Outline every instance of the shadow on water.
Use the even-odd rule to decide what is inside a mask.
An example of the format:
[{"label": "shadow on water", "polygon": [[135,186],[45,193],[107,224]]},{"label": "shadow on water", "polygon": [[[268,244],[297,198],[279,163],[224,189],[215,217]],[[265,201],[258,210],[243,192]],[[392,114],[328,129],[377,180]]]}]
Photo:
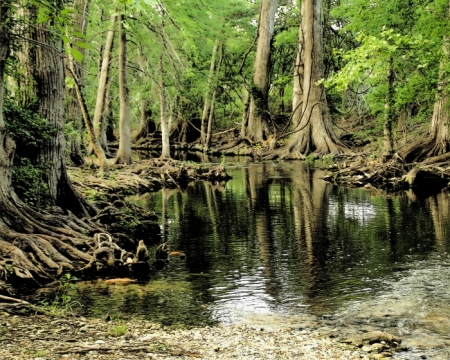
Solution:
[{"label": "shadow on water", "polygon": [[449,196],[445,192],[425,198],[415,196],[413,192],[405,192],[394,196],[373,190],[347,189],[333,186],[321,180],[322,171],[312,169],[303,163],[268,163],[236,164],[226,169],[233,178],[222,188],[206,182],[194,182],[184,192],[165,189],[157,193],[145,195],[136,200],[159,215],[160,235],[151,243],[168,242],[172,248],[186,253],[186,260],[173,259],[168,270],[154,274],[149,283],[136,285],[105,285],[101,283],[79,283],[78,295],[90,314],[100,315],[106,312],[142,316],[152,320],[170,324],[203,325],[207,324],[267,321],[267,317],[286,316],[318,317],[340,311],[351,304],[371,301],[388,291],[410,271],[423,269],[438,264],[447,268],[446,258],[449,251]]}]

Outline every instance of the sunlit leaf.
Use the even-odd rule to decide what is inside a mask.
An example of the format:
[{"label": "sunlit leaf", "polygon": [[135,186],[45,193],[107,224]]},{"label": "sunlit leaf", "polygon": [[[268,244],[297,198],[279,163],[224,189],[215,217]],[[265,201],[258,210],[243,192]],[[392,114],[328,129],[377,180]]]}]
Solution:
[{"label": "sunlit leaf", "polygon": [[79,51],[76,49],[71,47],[69,50],[70,55],[77,61],[80,63],[82,62],[83,58],[83,54]]}]

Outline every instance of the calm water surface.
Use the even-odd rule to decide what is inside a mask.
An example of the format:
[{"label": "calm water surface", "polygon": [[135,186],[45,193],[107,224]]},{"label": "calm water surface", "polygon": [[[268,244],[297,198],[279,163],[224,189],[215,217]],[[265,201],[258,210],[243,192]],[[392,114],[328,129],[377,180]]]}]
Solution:
[{"label": "calm water surface", "polygon": [[165,190],[140,197],[139,202],[159,215],[159,232],[145,240],[152,250],[158,243],[168,242],[172,249],[186,252],[186,260],[173,259],[168,270],[155,273],[147,284],[107,285],[101,282],[82,282],[78,284],[78,297],[86,306],[86,313],[93,315],[114,314],[137,315],[166,324],[202,325],[218,323],[226,324],[244,322],[255,323],[279,316],[311,316],[318,317],[336,312],[350,305],[369,303],[415,271],[426,271],[437,268],[436,273],[448,272],[449,230],[449,195],[442,193],[423,199],[409,191],[394,196],[368,189],[345,189],[328,184],[320,179],[323,173],[299,162],[234,164],[227,167],[227,172],[234,178],[225,184],[215,185],[205,182],[192,183],[185,191]]}]

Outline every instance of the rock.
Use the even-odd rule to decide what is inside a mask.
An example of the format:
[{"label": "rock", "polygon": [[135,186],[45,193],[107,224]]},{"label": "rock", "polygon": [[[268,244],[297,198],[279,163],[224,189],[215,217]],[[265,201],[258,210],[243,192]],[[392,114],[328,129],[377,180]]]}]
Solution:
[{"label": "rock", "polygon": [[364,344],[369,344],[371,345],[375,343],[381,343],[383,340],[387,344],[392,344],[397,343],[397,344],[401,342],[401,339],[391,334],[378,331],[374,331],[366,333],[353,335],[347,339],[342,342],[353,344],[355,346],[360,347]]},{"label": "rock", "polygon": [[385,357],[381,354],[371,354],[369,357],[369,359],[384,359]]},{"label": "rock", "polygon": [[379,353],[383,351],[386,347],[386,345],[379,343],[375,343],[370,346],[371,349],[370,352],[375,353]]}]

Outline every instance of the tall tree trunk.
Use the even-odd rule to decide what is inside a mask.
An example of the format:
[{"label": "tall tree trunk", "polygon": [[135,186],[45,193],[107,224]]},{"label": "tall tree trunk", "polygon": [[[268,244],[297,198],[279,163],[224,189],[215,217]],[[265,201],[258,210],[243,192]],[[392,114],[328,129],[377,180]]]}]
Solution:
[{"label": "tall tree trunk", "polygon": [[392,129],[393,117],[392,104],[394,92],[393,86],[394,76],[392,66],[393,59],[391,57],[388,63],[387,76],[386,80],[388,89],[387,89],[385,105],[384,134],[382,154],[382,159],[385,163],[391,156],[393,152],[393,138]]},{"label": "tall tree trunk", "polygon": [[208,122],[206,138],[204,150],[208,151],[210,147],[212,135],[212,121],[213,123],[215,105],[217,92],[217,86],[220,74],[220,71],[223,60],[224,54],[223,55],[224,48],[222,44],[221,49],[221,53],[216,72],[214,75],[213,86],[213,92],[211,100],[209,115]]},{"label": "tall tree trunk", "polygon": [[131,151],[130,117],[130,107],[129,92],[127,78],[127,67],[126,34],[124,26],[124,16],[119,14],[119,35],[120,39],[119,56],[119,86],[120,108],[119,130],[120,132],[119,147],[116,159],[116,163],[127,164],[132,164]]},{"label": "tall tree trunk", "polygon": [[132,142],[135,143],[143,139],[145,139],[149,136],[150,132],[150,123],[152,115],[152,111],[148,105],[148,101],[142,97],[141,102],[140,125],[137,133]]},{"label": "tall tree trunk", "polygon": [[[76,132],[68,137],[69,143],[69,155],[72,162],[76,165],[80,165],[84,164],[84,158],[81,151],[82,135],[82,118],[81,109],[77,100],[76,90],[73,88],[66,88],[66,92],[67,96],[66,101],[66,121],[71,123]],[[85,34],[88,22],[87,19],[89,12],[89,2],[85,0],[76,0],[74,4],[74,25],[81,30],[82,34]],[[84,83],[84,72],[83,70],[85,62],[84,53],[85,55],[85,49],[75,45],[71,45],[83,55],[83,59],[80,65],[72,68],[81,87]],[[69,64],[66,60],[66,68]],[[76,39],[82,41],[84,39]]]},{"label": "tall tree trunk", "polygon": [[206,139],[204,148],[204,152],[210,151],[209,150],[211,142],[212,132],[212,121],[213,123],[215,104],[216,100],[217,88],[215,88],[212,95],[208,121]]},{"label": "tall tree trunk", "polygon": [[248,123],[249,113],[250,104],[251,100],[251,96],[249,91],[246,92],[246,97],[244,105],[244,110],[242,118],[241,128],[240,133],[240,137],[242,138],[246,137]]},{"label": "tall tree trunk", "polygon": [[[65,78],[62,40],[53,34],[44,22],[36,25],[30,35],[37,45],[26,47],[27,53],[23,54],[25,70],[32,80],[29,85],[33,86],[31,98],[25,100],[29,107],[54,127],[54,136],[41,139],[41,145],[38,150],[28,154],[30,161],[36,166],[45,166],[46,171],[42,173],[42,180],[48,190],[48,199],[49,205],[56,205],[80,215],[86,215],[90,212],[95,214],[95,210],[76,192],[67,176],[65,161],[64,112],[64,90]],[[30,15],[29,19],[31,23],[36,22],[38,8],[33,6],[30,10]]]},{"label": "tall tree trunk", "polygon": [[162,143],[162,147],[161,158],[171,158],[170,150],[169,127],[167,117],[167,108],[166,91],[164,77],[165,77],[164,70],[163,58],[163,54],[161,54],[159,60],[159,67],[161,79],[160,82],[160,109],[161,127]]},{"label": "tall tree trunk", "polygon": [[277,7],[277,0],[262,0],[258,32],[258,39],[254,69],[253,83],[251,89],[251,98],[248,123],[246,131],[246,136],[255,141],[262,141],[268,132],[267,124],[268,114],[268,99],[270,84],[270,79],[269,68],[271,52],[271,44],[273,39],[274,31],[275,15]]},{"label": "tall tree trunk", "polygon": [[[109,152],[107,143],[106,132],[106,125],[104,120],[104,116],[107,90],[107,85],[109,77],[109,73],[111,60],[111,54],[113,46],[114,34],[114,30],[116,19],[116,15],[112,15],[110,19],[110,23],[105,43],[100,70],[99,82],[93,120],[95,136],[106,153]],[[88,151],[88,156],[92,151],[92,144],[91,142]]]},{"label": "tall tree trunk", "polygon": [[69,68],[71,73],[74,78],[76,94],[79,104],[80,109],[81,107],[82,114],[88,134],[89,138],[94,150],[95,155],[96,155],[99,162],[101,176],[109,171],[109,164],[104,151],[94,133],[94,127],[90,117],[86,103],[80,86],[73,68],[72,63]]},{"label": "tall tree trunk", "polygon": [[168,131],[170,137],[172,134],[178,126],[177,121],[178,120],[175,114],[175,110],[177,107],[177,98],[176,95],[172,102],[171,101],[168,105],[169,112],[168,119]]},{"label": "tall tree trunk", "polygon": [[302,61],[304,66],[303,91],[303,100],[301,118],[298,124],[294,124],[293,135],[290,141],[284,150],[282,158],[292,158],[299,159],[303,158],[311,152],[315,152],[322,155],[331,153],[336,154],[348,151],[344,144],[338,139],[333,130],[330,116],[325,94],[325,90],[323,84],[316,83],[324,77],[323,50],[323,33],[321,17],[322,13],[322,0],[303,0],[301,3],[301,28],[300,35],[302,39],[300,43],[303,47],[301,53],[303,57]]},{"label": "tall tree trunk", "polygon": [[298,48],[294,67],[293,90],[292,113],[292,119],[293,127],[296,128],[299,124],[301,120],[302,114],[303,92],[304,71],[303,58],[303,48],[301,32],[301,26],[300,24],[298,43]]},{"label": "tall tree trunk", "polygon": [[[8,17],[10,9],[10,5],[8,1],[4,0],[0,0],[0,133],[2,134],[2,138],[0,142],[0,149],[3,151],[1,155],[5,156],[4,142],[5,136],[5,125],[3,115],[4,91],[5,85],[4,78],[5,66],[7,58],[9,54],[9,48],[10,34],[7,22]],[[2,156],[0,159],[2,166],[5,161]]]},{"label": "tall tree trunk", "polygon": [[203,111],[201,121],[201,132],[200,136],[201,144],[205,146],[206,137],[205,126],[208,115],[210,108],[210,93],[211,83],[213,82],[215,69],[216,59],[216,55],[219,48],[219,41],[220,40],[216,39],[212,54],[209,73],[208,76],[207,89],[206,87],[205,95]]}]

